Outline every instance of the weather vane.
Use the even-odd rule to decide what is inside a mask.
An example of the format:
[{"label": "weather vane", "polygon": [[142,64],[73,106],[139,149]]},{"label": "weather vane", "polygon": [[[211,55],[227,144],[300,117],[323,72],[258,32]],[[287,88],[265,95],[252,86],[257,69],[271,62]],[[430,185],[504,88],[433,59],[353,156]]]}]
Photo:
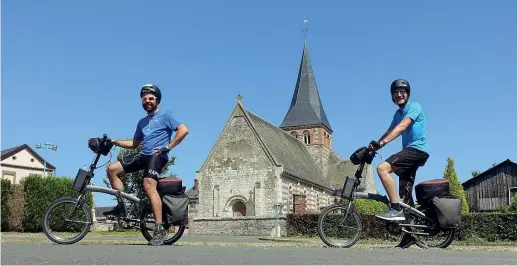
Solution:
[{"label": "weather vane", "polygon": [[304,34],[304,38],[308,37],[307,36],[307,33],[308,29],[306,25],[308,21],[307,19],[304,19],[304,29],[303,27],[302,31]]}]

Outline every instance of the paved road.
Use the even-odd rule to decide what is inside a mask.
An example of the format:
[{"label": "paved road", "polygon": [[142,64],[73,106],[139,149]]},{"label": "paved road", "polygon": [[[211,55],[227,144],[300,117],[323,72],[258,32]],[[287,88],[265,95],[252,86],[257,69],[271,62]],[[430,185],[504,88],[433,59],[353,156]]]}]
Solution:
[{"label": "paved road", "polygon": [[128,265],[143,264],[210,264],[214,265],[229,264],[277,264],[395,264],[413,265],[418,264],[440,264],[495,265],[508,264],[515,265],[517,258],[517,252],[426,250],[415,248],[404,250],[389,248],[359,248],[344,249],[293,247],[231,246],[209,245],[181,245],[153,247],[138,243],[126,244],[97,244],[81,243],[66,246],[47,243],[17,243],[2,241],[1,264],[84,264],[111,264]]}]

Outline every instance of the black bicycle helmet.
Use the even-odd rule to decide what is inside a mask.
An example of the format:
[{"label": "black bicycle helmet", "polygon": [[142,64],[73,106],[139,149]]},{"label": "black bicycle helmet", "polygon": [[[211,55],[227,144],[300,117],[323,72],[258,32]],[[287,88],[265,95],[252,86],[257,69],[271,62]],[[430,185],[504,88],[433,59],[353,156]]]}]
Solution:
[{"label": "black bicycle helmet", "polygon": [[405,88],[407,92],[408,96],[409,97],[411,90],[410,85],[408,81],[404,79],[397,79],[392,82],[390,88],[390,92],[393,93],[393,91],[397,88]]},{"label": "black bicycle helmet", "polygon": [[161,91],[158,86],[151,84],[145,84],[141,89],[140,94],[140,98],[143,97],[144,94],[149,93],[150,93],[156,96],[157,99],[156,100],[157,104],[159,104],[162,96]]}]

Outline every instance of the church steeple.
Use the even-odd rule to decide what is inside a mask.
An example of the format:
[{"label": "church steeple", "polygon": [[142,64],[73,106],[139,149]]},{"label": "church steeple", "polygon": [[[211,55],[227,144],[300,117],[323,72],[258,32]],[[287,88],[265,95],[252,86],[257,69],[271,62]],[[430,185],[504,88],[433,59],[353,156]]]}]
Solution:
[{"label": "church steeple", "polygon": [[292,135],[297,136],[302,135],[302,140],[307,144],[322,144],[331,150],[331,144],[330,136],[333,132],[321,102],[309,55],[306,38],[304,38],[304,44],[302,56],[299,68],[298,76],[295,88],[290,107],[280,127],[286,131],[290,131]]}]

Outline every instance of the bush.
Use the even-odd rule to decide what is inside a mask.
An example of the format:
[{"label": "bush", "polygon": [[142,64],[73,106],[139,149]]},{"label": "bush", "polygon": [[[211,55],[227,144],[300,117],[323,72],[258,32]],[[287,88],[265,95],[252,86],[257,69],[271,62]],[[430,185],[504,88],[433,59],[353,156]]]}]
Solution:
[{"label": "bush", "polygon": [[444,176],[443,178],[448,180],[450,185],[450,195],[456,198],[461,199],[462,206],[461,207],[461,213],[463,214],[467,214],[470,212],[468,202],[467,203],[465,192],[463,187],[457,176],[455,169],[454,162],[454,160],[450,158],[447,158],[447,164],[446,168],[444,172]]},{"label": "bush", "polygon": [[[25,209],[23,217],[23,230],[29,232],[38,232],[42,231],[42,219],[45,209],[55,200],[63,196],[78,197],[79,193],[72,189],[73,179],[66,177],[57,177],[53,176],[42,178],[41,175],[30,175],[22,181],[24,188]],[[86,193],[86,201],[92,208],[93,198],[92,193]]]},{"label": "bush", "polygon": [[[463,215],[462,220],[463,227],[456,235],[456,240],[482,239],[489,241],[517,241],[517,213],[512,213],[508,214],[502,213],[472,213]],[[305,214],[301,215],[295,214],[288,214],[286,222],[287,236],[294,236],[317,237],[317,228],[318,214]],[[363,228],[361,236],[362,239],[369,238],[387,240],[399,240],[401,236],[393,236],[388,233],[385,222],[377,218],[372,214],[365,214],[361,216]]]},{"label": "bush", "polygon": [[23,231],[23,226],[22,222],[24,213],[25,206],[24,201],[23,185],[19,184],[11,185],[10,197],[8,200],[8,205],[10,212],[8,219],[9,228],[7,229],[10,231],[15,231],[19,232]]},{"label": "bush", "polygon": [[8,219],[10,215],[10,210],[8,206],[8,200],[11,188],[11,184],[10,180],[4,179],[2,179],[1,182],[1,231],[7,231],[9,226]]},{"label": "bush", "polygon": [[356,209],[359,214],[380,214],[385,212],[388,211],[388,207],[389,206],[384,203],[376,201],[365,199],[356,199],[355,202]]},{"label": "bush", "polygon": [[483,239],[487,241],[517,241],[517,213],[470,213],[462,216],[463,227],[458,236],[458,239],[465,240],[476,238]]}]

